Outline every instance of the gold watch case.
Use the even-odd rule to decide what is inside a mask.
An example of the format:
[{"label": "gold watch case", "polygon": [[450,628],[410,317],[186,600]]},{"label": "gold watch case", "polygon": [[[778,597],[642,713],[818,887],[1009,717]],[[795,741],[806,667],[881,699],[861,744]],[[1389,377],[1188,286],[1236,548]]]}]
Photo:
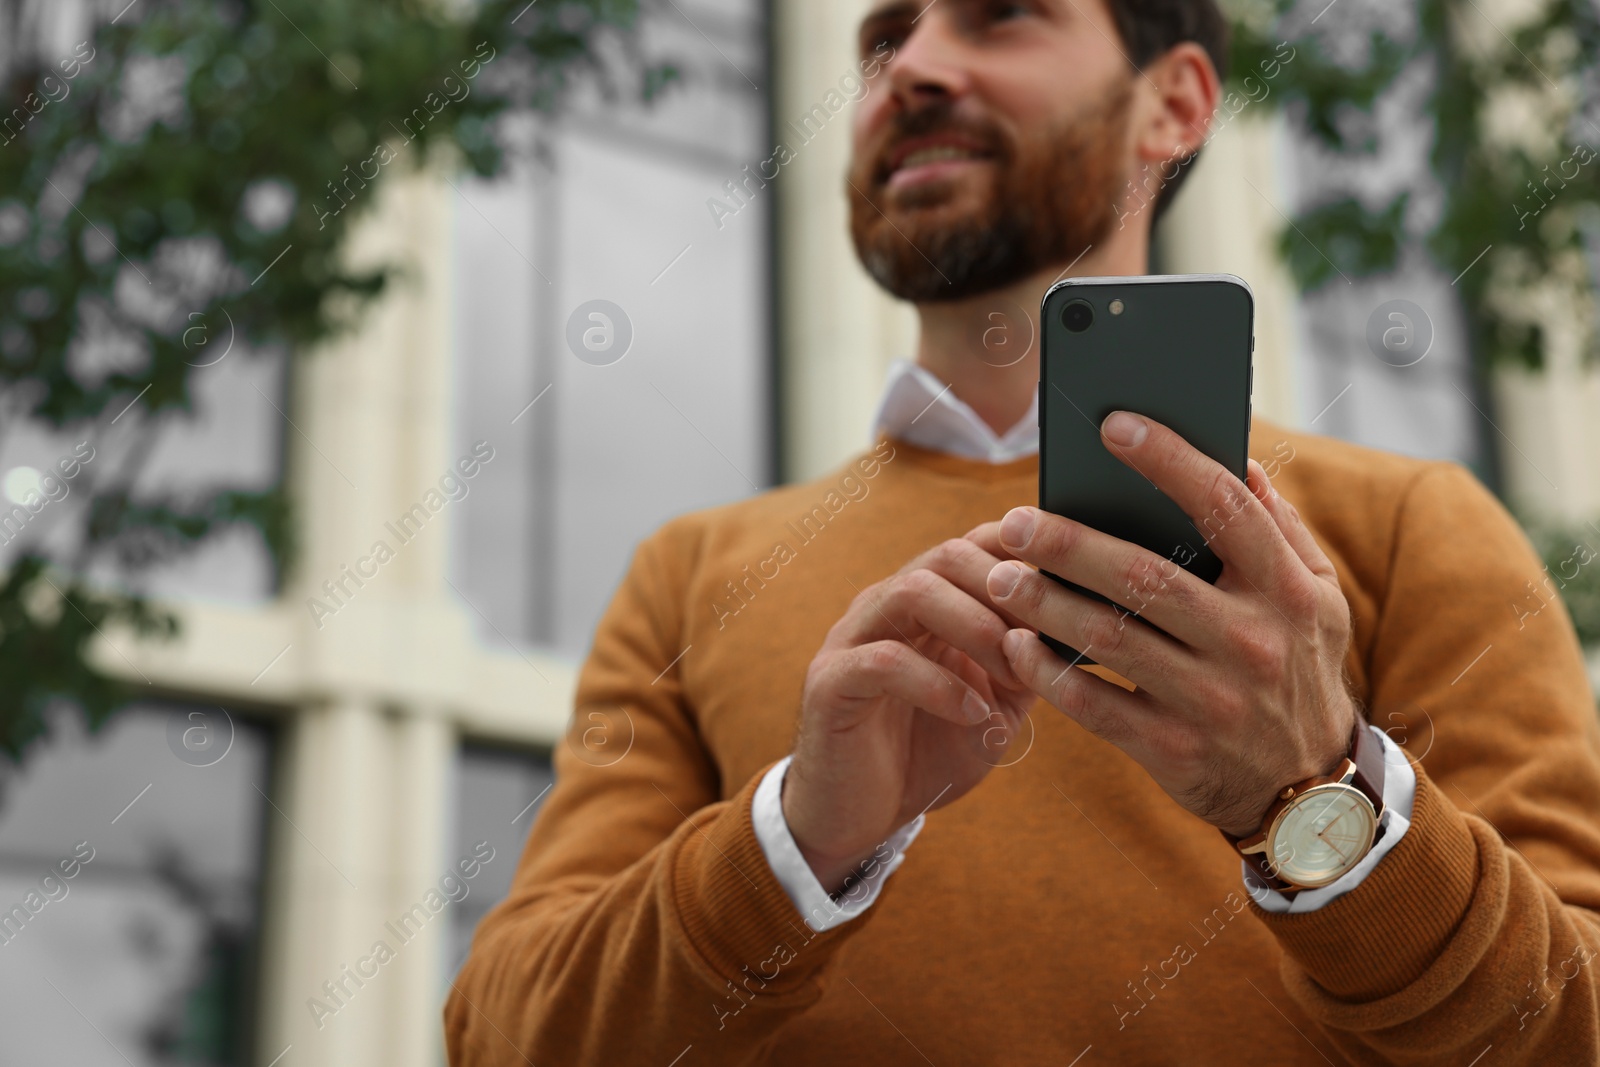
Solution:
[{"label": "gold watch case", "polygon": [[1351,783],[1356,769],[1352,760],[1338,780],[1314,786],[1287,797],[1259,842],[1239,848],[1242,853],[1262,853],[1263,863],[1272,875],[1295,888],[1315,889],[1332,883],[1355,867],[1372,848],[1379,825],[1379,814],[1370,797]]}]

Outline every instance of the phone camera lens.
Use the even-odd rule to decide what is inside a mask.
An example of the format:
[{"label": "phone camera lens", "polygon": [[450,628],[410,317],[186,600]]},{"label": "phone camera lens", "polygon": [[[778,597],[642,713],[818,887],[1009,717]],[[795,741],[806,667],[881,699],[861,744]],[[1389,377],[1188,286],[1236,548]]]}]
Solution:
[{"label": "phone camera lens", "polygon": [[1075,299],[1066,304],[1062,312],[1062,321],[1067,330],[1076,333],[1080,333],[1088,329],[1093,322],[1094,316],[1092,306],[1086,301],[1079,299]]}]

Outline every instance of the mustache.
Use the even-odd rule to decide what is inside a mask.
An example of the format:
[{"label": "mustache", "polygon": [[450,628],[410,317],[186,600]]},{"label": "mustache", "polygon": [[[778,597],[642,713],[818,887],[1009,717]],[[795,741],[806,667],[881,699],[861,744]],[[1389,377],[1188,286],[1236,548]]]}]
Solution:
[{"label": "mustache", "polygon": [[881,184],[889,178],[891,157],[899,145],[908,140],[941,133],[953,133],[970,140],[986,153],[1002,161],[1010,157],[1010,143],[995,125],[957,114],[953,105],[948,103],[935,103],[916,110],[896,114],[891,121],[881,146],[875,154],[872,175],[875,183]]}]

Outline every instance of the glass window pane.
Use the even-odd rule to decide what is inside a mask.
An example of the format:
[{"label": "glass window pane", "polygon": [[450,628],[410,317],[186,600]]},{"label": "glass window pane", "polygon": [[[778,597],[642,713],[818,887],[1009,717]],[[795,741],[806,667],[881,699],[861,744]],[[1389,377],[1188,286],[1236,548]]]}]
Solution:
[{"label": "glass window pane", "polygon": [[[231,745],[225,742],[227,718],[218,708],[150,705],[129,709],[97,736],[86,735],[76,715],[57,715],[51,737],[18,769],[5,771],[0,813],[0,999],[8,1022],[0,1031],[0,1062],[112,1067],[159,1062],[243,1065],[249,1062],[265,802],[272,734],[261,726],[233,715]],[[168,738],[182,748],[186,729],[190,745],[181,759]]]},{"label": "glass window pane", "polygon": [[451,909],[452,930],[447,948],[447,974],[454,975],[464,961],[474,932],[481,919],[507,895],[532,822],[554,779],[547,754],[468,743],[459,750],[456,770],[458,795],[450,856],[456,857],[472,855],[477,844],[487,841],[494,850],[494,857],[471,884],[471,894]]},{"label": "glass window pane", "polygon": [[[471,606],[485,644],[543,644],[580,657],[635,545],[670,516],[750,495],[771,482],[770,186],[742,171],[771,156],[761,5],[741,0],[660,8],[644,17],[647,52],[672,55],[684,78],[652,107],[583,96],[565,122],[518,126],[520,163],[502,179],[458,182],[454,231],[456,411],[455,455],[486,439],[497,452],[464,501],[453,547],[453,580]],[[632,339],[613,361],[575,347],[594,324]],[[594,300],[616,308],[603,323],[590,317]],[[719,217],[709,207],[713,198],[738,208]],[[747,191],[741,200],[726,190],[736,180]]]}]

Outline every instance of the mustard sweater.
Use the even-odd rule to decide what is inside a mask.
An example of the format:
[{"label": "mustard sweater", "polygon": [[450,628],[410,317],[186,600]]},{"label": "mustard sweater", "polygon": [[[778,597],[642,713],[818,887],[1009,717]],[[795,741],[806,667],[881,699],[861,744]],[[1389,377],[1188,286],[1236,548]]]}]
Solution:
[{"label": "mustard sweater", "polygon": [[1311,914],[1267,914],[1248,901],[1237,856],[1214,829],[1176,806],[1133,761],[1040,701],[1030,713],[1032,736],[967,797],[934,813],[866,914],[820,935],[809,928],[769,869],[751,826],[751,798],[762,773],[791,749],[806,665],[854,595],[928,547],[1037,499],[1037,458],[994,466],[886,440],[826,477],[671,521],[642,544],[593,641],[568,738],[554,752],[557,782],[539,814],[508,898],[484,920],[444,1012],[454,1065],[758,1065],[1379,1064],[1600,1064],[1600,728],[1576,637],[1551,579],[1511,518],[1466,470],[1290,432],[1256,419],[1250,446],[1334,561],[1354,618],[1348,675],[1367,716],[1409,752],[1418,777],[1411,828],[1358,888]]}]

